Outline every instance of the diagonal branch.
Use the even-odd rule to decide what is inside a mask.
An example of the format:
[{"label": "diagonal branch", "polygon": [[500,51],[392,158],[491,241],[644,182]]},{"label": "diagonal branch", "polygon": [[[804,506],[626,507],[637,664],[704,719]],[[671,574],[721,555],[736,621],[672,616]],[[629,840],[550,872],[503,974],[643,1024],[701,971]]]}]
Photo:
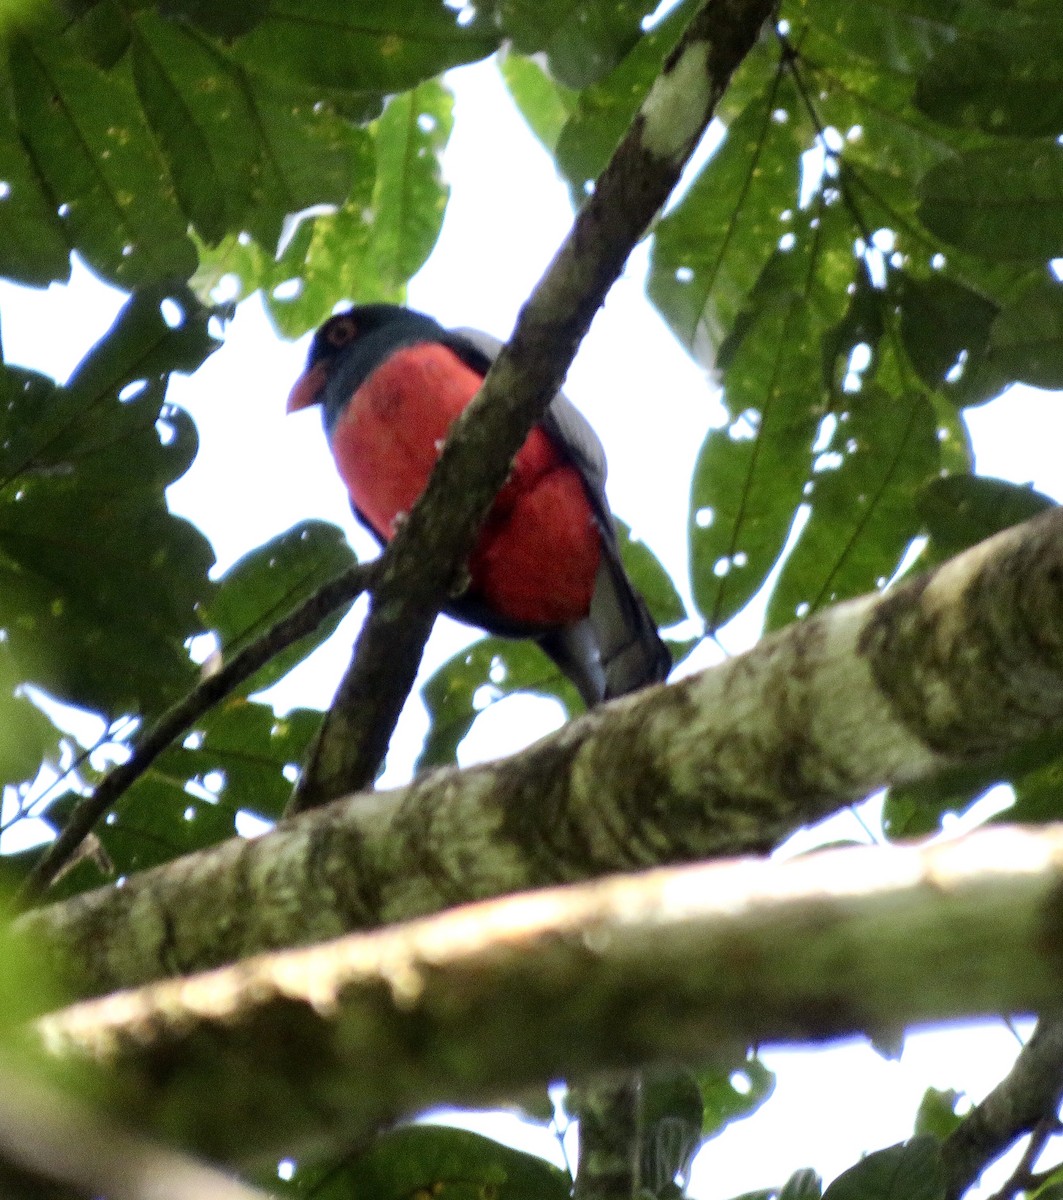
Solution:
[{"label": "diagonal branch", "polygon": [[403,789],[337,802],[251,841],[238,839],[130,877],[122,888],[103,888],[25,915],[17,923],[72,996],[92,994],[226,962],[281,945],[303,944],[440,910],[458,903],[658,864],[770,849],[795,828],[888,784],[928,778],[949,767],[978,764],[1046,734],[1057,752],[1063,711],[1063,512],[1058,508],[982,543],[935,570],[889,591],[836,606],[771,636],[742,656],[678,682],[634,694],[574,721],[511,759],[427,773]]},{"label": "diagonal branch", "polygon": [[[647,872],[508,898],[309,948],[258,956],[231,967],[85,1002],[39,1019],[36,1029],[52,1055],[97,1064],[115,1113],[150,1130],[165,1122],[169,1136],[221,1162],[352,1140],[385,1123],[438,1104],[486,1104],[560,1077],[579,1082],[610,1072],[707,1060],[745,1045],[821,1041],[860,1033],[887,1037],[910,1025],[1057,1005],[1063,980],[1063,824],[1040,829],[996,828],[943,844],[831,849],[788,861],[747,859]],[[982,1126],[1007,1126],[1004,1136],[966,1138],[977,1146],[975,1163],[954,1137],[951,1176],[960,1185],[1021,1128],[1008,1106],[1037,1119],[1058,1092],[1061,1051],[1058,1025],[1047,1056],[1033,1042],[1020,1058],[1010,1090],[980,1107],[999,1111]]]},{"label": "diagonal branch", "polygon": [[1011,1071],[944,1141],[943,1150],[949,1200],[956,1200],[977,1181],[983,1171],[1021,1137],[1046,1123],[1051,1127],[1058,1126],[1058,1111],[1063,1098],[1063,1019],[1055,1015],[1041,1021],[1020,1053]]},{"label": "diagonal branch", "polygon": [[290,815],[371,785],[414,677],[437,611],[461,585],[459,576],[483,519],[504,481],[514,455],[562,382],[582,338],[631,251],[671,193],[733,73],[752,46],[774,7],[774,0],[707,0],[678,43],[548,270],[521,313],[512,337],[493,365],[479,393],[453,430],[425,491],[391,544],[351,666],[340,686],[289,808]]},{"label": "diagonal branch", "polygon": [[252,676],[262,665],[315,629],[339,607],[354,600],[370,584],[378,569],[376,563],[358,564],[325,585],[224,664],[168,710],[136,742],[128,759],[110,770],[91,793],[83,798],[74,808],[67,823],[26,878],[20,895],[24,903],[40,896],[76,854],[91,829],[173,741],[187,731],[195,721]]}]

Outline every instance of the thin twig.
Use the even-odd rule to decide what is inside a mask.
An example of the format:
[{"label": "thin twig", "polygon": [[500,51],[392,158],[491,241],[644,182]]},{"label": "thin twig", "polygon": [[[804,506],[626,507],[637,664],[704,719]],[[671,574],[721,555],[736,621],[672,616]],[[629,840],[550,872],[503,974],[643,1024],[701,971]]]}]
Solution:
[{"label": "thin twig", "polygon": [[1054,1117],[1042,1120],[1034,1127],[1027,1145],[1018,1164],[1007,1181],[989,1200],[1012,1200],[1021,1191],[1030,1190],[1031,1182],[1034,1178],[1033,1167],[1048,1143],[1062,1129],[1059,1120]]},{"label": "thin twig", "polygon": [[348,603],[373,584],[379,560],[356,565],[329,582],[236,655],[163,714],[136,743],[128,760],[110,769],[93,791],[76,805],[66,825],[24,881],[19,898],[24,903],[39,897],[70,861],[91,829],[168,746],[199,718],[280,652],[311,632],[341,605]]}]

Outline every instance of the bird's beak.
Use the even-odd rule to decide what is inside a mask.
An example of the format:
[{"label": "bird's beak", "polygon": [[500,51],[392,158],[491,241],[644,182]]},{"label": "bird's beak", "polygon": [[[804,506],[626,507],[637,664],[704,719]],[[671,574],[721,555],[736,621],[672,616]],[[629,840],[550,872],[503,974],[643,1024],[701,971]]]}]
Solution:
[{"label": "bird's beak", "polygon": [[287,403],[287,412],[291,413],[318,403],[327,380],[327,374],[323,364],[319,363],[308,368],[297,380],[290,393]]}]

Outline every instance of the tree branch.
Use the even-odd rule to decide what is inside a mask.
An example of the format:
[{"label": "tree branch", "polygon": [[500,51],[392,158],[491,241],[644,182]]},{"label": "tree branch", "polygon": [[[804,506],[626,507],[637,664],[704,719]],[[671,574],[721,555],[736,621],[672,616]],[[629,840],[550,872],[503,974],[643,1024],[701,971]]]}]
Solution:
[{"label": "tree branch", "polygon": [[103,888],[25,915],[17,923],[71,995],[98,994],[166,975],[198,970],[286,944],[303,944],[440,910],[462,902],[657,864],[770,849],[800,824],[816,820],[884,785],[927,778],[946,767],[976,763],[1063,727],[1063,512],[1057,509],[1007,531],[894,590],[830,608],[765,640],[746,654],[677,683],[651,688],[595,710],[512,758],[467,769],[434,771],[393,792],[349,798],[250,841],[239,839],[133,876],[120,888]]},{"label": "tree branch", "polygon": [[414,677],[436,613],[461,585],[459,577],[479,529],[519,447],[560,386],[582,338],[631,251],[671,193],[733,73],[755,41],[774,6],[774,0],[707,0],[680,40],[544,276],[520,314],[514,333],[490,370],[479,393],[453,429],[425,491],[389,547],[368,618],[289,808],[290,815],[371,785]]},{"label": "tree branch", "polygon": [[1011,1071],[989,1095],[965,1117],[962,1123],[944,1142],[943,1151],[949,1200],[957,1200],[979,1177],[984,1169],[1001,1155],[1019,1138],[1047,1122],[1058,1128],[1058,1111],[1063,1098],[1063,1019],[1054,1016],[1041,1021],[1020,1053]]},{"label": "tree branch", "polygon": [[[788,861],[748,860],[661,870],[475,905],[368,935],[355,935],[317,947],[262,956],[218,971],[85,1002],[39,1020],[36,1028],[50,1053],[100,1066],[116,1113],[222,1161],[338,1143],[434,1104],[486,1104],[558,1077],[576,1080],[639,1067],[701,1060],[751,1044],[818,1041],[859,1033],[890,1037],[908,1025],[1058,1005],[1063,977],[1063,825],[1040,830],[997,828],[952,843],[831,850]],[[1036,1120],[1059,1082],[1060,1040],[1056,1025],[1049,1056],[1031,1042],[1010,1086]],[[988,1145],[973,1121],[951,1143],[952,1179],[963,1181]]]},{"label": "tree branch", "polygon": [[75,806],[66,825],[31,870],[22,886],[20,899],[24,904],[41,895],[71,860],[94,825],[145,772],[162,752],[200,717],[282,651],[315,629],[342,604],[351,602],[369,586],[378,569],[377,562],[356,565],[328,583],[230,659],[172,707],[137,740],[128,759],[110,770],[91,793]]}]

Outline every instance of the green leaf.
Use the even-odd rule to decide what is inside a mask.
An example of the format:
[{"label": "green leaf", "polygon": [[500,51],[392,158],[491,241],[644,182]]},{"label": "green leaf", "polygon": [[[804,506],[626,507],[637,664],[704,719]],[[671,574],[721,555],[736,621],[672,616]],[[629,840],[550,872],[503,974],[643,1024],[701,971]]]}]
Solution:
[{"label": "green leaf", "polygon": [[578,94],[572,114],[557,138],[556,159],[558,167],[568,183],[574,208],[582,204],[590,187],[603,170],[661,69],[665,58],[674,46],[691,16],[692,4],[688,2],[680,5],[638,42],[610,73]]},{"label": "green leaf", "polygon": [[724,1069],[717,1069],[699,1072],[697,1079],[704,1106],[702,1133],[707,1138],[720,1134],[729,1124],[751,1115],[769,1099],[774,1091],[776,1076],[755,1056],[751,1055],[743,1061]]},{"label": "green leaf", "polygon": [[705,365],[715,367],[715,351],[728,334],[753,287],[788,227],[783,214],[797,206],[799,156],[806,146],[803,112],[791,82],[777,74],[768,90],[754,99],[731,125],[726,138],[675,208],[657,224],[647,288],[649,296],[680,341]]},{"label": "green leaf", "polygon": [[945,1174],[938,1141],[931,1136],[923,1136],[870,1154],[833,1181],[825,1191],[823,1200],[944,1200],[946,1193]]},{"label": "green leaf", "polygon": [[1058,1168],[1048,1173],[1048,1177],[1039,1182],[1035,1189],[1026,1192],[1027,1200],[1061,1200],[1063,1196],[1063,1169]]},{"label": "green leaf", "polygon": [[677,1177],[686,1180],[692,1160],[701,1142],[705,1107],[698,1079],[686,1071],[644,1073],[641,1083],[641,1183],[652,1197],[666,1196],[675,1188]]},{"label": "green leaf", "polygon": [[376,126],[377,174],[373,198],[374,217],[371,247],[374,272],[384,290],[400,291],[425,262],[438,237],[450,189],[443,181],[439,157],[446,145],[452,126],[453,95],[443,85],[432,81],[391,99]]},{"label": "green leaf", "polygon": [[1063,388],[1063,285],[1045,280],[1036,282],[1016,295],[1011,303],[1000,311],[991,328],[988,349],[988,367],[996,380],[1003,382],[1020,381],[1036,387],[1055,389]]},{"label": "green leaf", "polygon": [[853,54],[900,73],[912,73],[921,69],[939,49],[948,44],[955,35],[953,23],[962,8],[961,0],[882,0],[872,5],[854,6],[846,0],[799,0],[794,9],[805,11],[809,20],[829,42],[834,42],[838,50]]},{"label": "green leaf", "polygon": [[[991,326],[999,308],[992,301],[947,275],[936,274],[921,278],[909,272],[901,272],[891,278],[892,292],[900,309],[900,333],[909,359],[923,382],[931,389],[949,387],[948,377],[960,363],[965,364],[960,380],[969,378],[975,366],[985,355]],[[970,401],[965,393],[957,402]]]},{"label": "green leaf", "polygon": [[1015,12],[990,32],[965,36],[935,53],[919,78],[915,101],[925,113],[944,124],[977,129],[997,135],[1052,138],[1063,128],[1063,26],[1056,13],[1053,19],[1034,21]]},{"label": "green leaf", "polygon": [[498,61],[499,69],[510,95],[527,124],[541,144],[550,152],[554,152],[562,129],[575,110],[577,99],[577,93],[552,79],[548,73],[534,61],[511,51],[500,53]]},{"label": "green leaf", "polygon": [[809,518],[778,579],[769,604],[766,627],[772,630],[835,602],[874,590],[890,577],[909,543],[920,531],[920,519],[916,501],[926,481],[937,473],[939,462],[937,427],[933,411],[922,391],[892,395],[880,386],[870,385],[844,397],[831,440],[813,464],[811,487],[804,500],[812,507]]},{"label": "green leaf", "polygon": [[920,183],[920,217],[927,228],[951,244],[996,261],[1030,259],[1041,260],[1063,254],[1063,147],[1053,140],[1002,143],[968,151],[931,169]]},{"label": "green leaf", "polygon": [[322,712],[299,707],[279,718],[271,705],[232,697],[208,713],[179,746],[171,747],[158,761],[157,772],[184,782],[192,781],[204,788],[209,784],[218,804],[232,811],[247,810],[269,820],[279,820],[290,797],[293,783],[320,725]]},{"label": "green leaf", "polygon": [[793,1173],[778,1194],[778,1200],[820,1200],[822,1192],[822,1183],[819,1175],[810,1168],[803,1168]]},{"label": "green leaf", "polygon": [[930,541],[926,557],[929,563],[941,562],[996,534],[1055,506],[1055,501],[1026,485],[974,475],[953,475],[928,482],[918,500],[919,511]]},{"label": "green leaf", "polygon": [[340,300],[403,302],[407,280],[423,265],[438,237],[449,191],[442,179],[439,157],[451,132],[452,95],[442,85],[432,82],[393,98],[366,138],[353,144],[358,156],[351,196],[339,211],[304,222],[279,263],[257,249],[230,242],[225,256],[216,260],[216,271],[235,270],[246,281],[253,279],[273,289],[267,297],[268,310],[282,329],[295,336],[325,320]]},{"label": "green leaf", "polygon": [[520,54],[530,55],[545,51],[550,76],[568,89],[583,89],[602,79],[636,46],[642,34],[642,21],[658,7],[652,0],[490,0],[488,4],[476,6],[487,10]]},{"label": "green leaf", "polygon": [[1015,795],[1013,804],[993,819],[997,822],[1040,825],[1059,820],[1063,812],[1063,759],[1054,756],[1050,761],[1012,780]]},{"label": "green leaf", "polygon": [[234,45],[233,55],[252,71],[279,76],[315,86],[352,92],[399,93],[432,78],[447,68],[486,57],[498,47],[499,33],[483,18],[460,24],[456,11],[434,0],[362,0],[355,6],[347,0],[273,0],[264,19]]},{"label": "green leaf", "polygon": [[232,39],[248,32],[258,24],[270,10],[270,0],[241,0],[240,4],[219,4],[214,0],[159,0],[159,12],[166,19],[182,18],[221,38]]},{"label": "green leaf", "polygon": [[105,73],[73,54],[61,38],[45,35],[35,42],[20,38],[10,47],[9,60],[20,129],[32,161],[62,217],[72,245],[101,273],[125,287],[167,279],[186,279],[196,268],[196,256],[170,180],[149,133],[126,69],[122,66]]},{"label": "green leaf", "polygon": [[914,1131],[916,1135],[930,1135],[943,1142],[962,1122],[963,1118],[956,1113],[956,1107],[963,1094],[954,1090],[941,1090],[931,1087],[924,1093],[917,1112]]},{"label": "green leaf", "polygon": [[227,231],[236,230],[251,201],[251,191],[259,166],[258,132],[239,78],[207,40],[187,26],[160,17],[151,9],[135,14],[132,62],[137,89],[145,114],[166,156],[181,205],[206,241],[216,244]]},{"label": "green leaf", "polygon": [[729,426],[709,433],[694,470],[689,523],[691,582],[695,602],[713,631],[741,609],[758,590],[781,553],[812,468],[812,446],[826,409],[823,334],[837,325],[855,267],[847,216],[839,207],[825,207],[819,215],[805,214],[795,225],[794,245],[776,252],[760,280],[732,345],[726,347],[725,395],[730,417]]},{"label": "green leaf", "polygon": [[298,213],[315,205],[341,205],[357,187],[357,178],[367,159],[364,149],[368,138],[312,90],[291,86],[256,75],[243,75],[241,82],[260,140],[259,168],[252,190],[252,206],[246,218],[246,229],[271,250],[276,245],[281,216]]},{"label": "green leaf", "polygon": [[524,1200],[568,1200],[572,1183],[568,1175],[535,1156],[513,1149],[469,1131],[433,1125],[414,1125],[393,1129],[378,1136],[364,1153],[346,1162],[300,1171],[302,1188],[316,1200],[348,1200],[352,1195],[380,1200],[408,1200],[412,1197],[431,1196],[439,1200]]},{"label": "green leaf", "polygon": [[34,779],[43,761],[51,757],[58,758],[60,734],[49,718],[24,695],[12,689],[7,679],[15,674],[9,655],[5,652],[0,670],[5,678],[0,688],[0,787],[15,784]]},{"label": "green leaf", "polygon": [[416,774],[429,767],[454,763],[458,747],[483,709],[517,692],[531,692],[557,699],[568,715],[581,710],[581,702],[575,688],[532,641],[487,637],[455,655],[440,667],[422,687],[421,694],[430,718],[430,727],[414,769]]},{"label": "green leaf", "polygon": [[6,64],[0,56],[0,69],[3,73],[0,91],[0,180],[4,180],[5,188],[0,196],[0,274],[22,283],[44,285],[54,280],[65,281],[69,276],[69,250],[66,234],[53,203],[47,195],[29,158],[13,117],[13,103]]},{"label": "green leaf", "polygon": [[[63,389],[30,372],[6,367],[0,374],[0,619],[22,678],[74,703],[111,713],[156,711],[186,689],[195,675],[182,643],[202,628],[195,610],[210,588],[207,572],[214,558],[207,541],[193,525],[168,513],[164,489],[186,470],[196,450],[195,429],[185,414],[162,401],[167,371],[195,367],[216,345],[206,332],[207,313],[186,295],[159,288],[138,293],[125,305],[108,334],[91,350]],[[171,329],[160,308],[168,302],[170,318],[181,322]]]},{"label": "green leaf", "polygon": [[[49,894],[60,900],[235,837],[237,813],[247,810],[265,820],[278,820],[289,797],[298,769],[319,726],[322,713],[301,708],[277,718],[270,705],[250,702],[236,697],[211,710],[180,744],[170,747],[122,797],[95,830],[89,847],[95,851],[66,873]],[[80,797],[70,793],[48,806],[45,819],[61,828]]]},{"label": "green leaf", "polygon": [[[341,529],[324,521],[305,521],[245,555],[224,574],[200,610],[204,624],[218,632],[224,659],[228,660],[326,584],[357,561]],[[327,617],[316,630],[276,656],[240,688],[242,694],[260,691],[276,682],[332,634],[345,613],[341,610]]]},{"label": "green leaf", "polygon": [[91,62],[104,70],[109,70],[118,63],[130,45],[130,12],[117,0],[98,0],[87,7],[67,1],[60,4],[60,8],[70,17],[64,33],[71,46]]},{"label": "green leaf", "polygon": [[663,566],[646,544],[632,539],[630,529],[625,523],[614,517],[614,522],[624,567],[637,591],[643,596],[656,623],[661,627],[668,627],[685,619],[687,615],[685,607],[673,582]]}]

